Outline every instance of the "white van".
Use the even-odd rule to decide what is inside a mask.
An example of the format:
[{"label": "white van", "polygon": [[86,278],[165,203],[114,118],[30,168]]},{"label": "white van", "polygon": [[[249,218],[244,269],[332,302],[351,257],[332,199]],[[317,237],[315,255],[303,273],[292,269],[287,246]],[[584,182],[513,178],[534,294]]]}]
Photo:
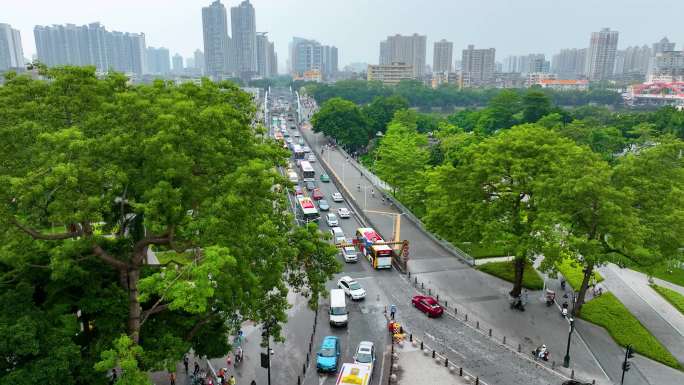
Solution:
[{"label": "white van", "polygon": [[347,326],[348,317],[346,307],[346,300],[344,291],[341,289],[332,289],[330,292],[330,326]]},{"label": "white van", "polygon": [[299,182],[298,181],[298,176],[296,172],[292,171],[291,170],[288,174],[288,179],[289,177],[290,182],[295,183]]},{"label": "white van", "polygon": [[345,235],[343,231],[340,227],[333,227],[330,231],[335,244],[337,244],[346,243],[346,239]]}]

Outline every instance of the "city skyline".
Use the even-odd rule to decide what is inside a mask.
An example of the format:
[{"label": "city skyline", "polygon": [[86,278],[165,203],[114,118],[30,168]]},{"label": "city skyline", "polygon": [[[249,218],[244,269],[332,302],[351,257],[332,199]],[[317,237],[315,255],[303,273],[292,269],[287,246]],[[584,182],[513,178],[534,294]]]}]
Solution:
[{"label": "city skyline", "polygon": [[[303,0],[252,0],[251,3],[259,15],[256,25],[256,31],[267,31],[275,46],[280,68],[286,68],[287,44],[295,36],[323,41],[340,49],[340,66],[355,62],[377,63],[378,42],[393,34],[409,35],[415,33],[427,36],[427,58],[433,57],[433,42],[445,39],[454,43],[454,50],[458,52],[471,44],[497,48],[497,58],[537,52],[544,53],[550,58],[563,48],[587,48],[589,35],[606,27],[620,32],[619,49],[635,46],[649,45],[666,35],[682,46],[676,15],[684,10],[684,3],[662,0],[642,4],[637,1],[613,1],[597,4],[584,0],[569,4],[547,4],[543,1],[531,0],[522,5],[500,0],[493,0],[485,15],[476,5],[443,3],[439,4],[440,12],[429,13],[433,19],[428,23],[416,15],[430,11],[416,2],[397,0],[404,6],[390,7],[386,5],[398,3],[383,0],[369,3],[358,0],[343,2]],[[137,2],[123,0],[114,4],[103,3],[94,10],[81,0],[65,0],[57,7],[44,0],[28,0],[21,3],[4,5],[2,23],[6,23],[21,31],[25,57],[30,58],[35,52],[35,43],[31,32],[36,25],[69,24],[84,25],[99,22],[111,29],[145,34],[148,45],[168,47],[171,52],[179,53],[186,58],[202,45],[201,8],[211,4],[208,0],[181,1],[177,0]],[[666,7],[669,11],[656,21],[642,17],[655,7]],[[164,21],[151,25],[147,19],[148,15],[159,12],[163,3]],[[446,17],[458,8],[458,14],[469,14],[455,24]],[[241,1],[221,1],[227,9],[238,6]],[[381,9],[385,16],[380,21],[370,16]],[[499,28],[490,28],[492,19],[496,21]],[[548,17],[563,13],[563,18]],[[539,29],[551,32],[539,34]],[[614,12],[619,4],[621,12]],[[358,12],[359,5],[365,12]]]}]

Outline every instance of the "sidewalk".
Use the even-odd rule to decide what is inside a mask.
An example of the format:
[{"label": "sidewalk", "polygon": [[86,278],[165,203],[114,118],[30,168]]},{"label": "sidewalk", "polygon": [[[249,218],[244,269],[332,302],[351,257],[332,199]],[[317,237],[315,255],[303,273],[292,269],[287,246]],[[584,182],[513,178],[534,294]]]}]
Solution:
[{"label": "sidewalk", "polygon": [[419,346],[414,346],[409,343],[404,343],[402,348],[395,344],[395,352],[398,356],[396,363],[398,366],[396,384],[403,385],[428,384],[433,385],[465,385],[470,383],[465,379],[470,379],[470,377],[460,377],[458,370],[454,369],[450,370],[445,367],[443,359],[439,361],[439,365],[429,354],[425,354],[421,351]]},{"label": "sidewalk", "polygon": [[650,287],[646,275],[629,269],[622,269],[612,263],[598,269],[605,279],[603,283],[630,311],[677,359],[680,363],[684,363],[684,316],[675,308]]}]

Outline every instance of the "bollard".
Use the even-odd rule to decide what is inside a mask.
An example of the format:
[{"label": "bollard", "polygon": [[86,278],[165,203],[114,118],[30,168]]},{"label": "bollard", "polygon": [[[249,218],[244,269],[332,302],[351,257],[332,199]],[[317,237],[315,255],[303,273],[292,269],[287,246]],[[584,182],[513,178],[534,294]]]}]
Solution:
[{"label": "bollard", "polygon": [[463,374],[463,369],[461,366],[459,369],[459,376],[462,376]]},{"label": "bollard", "polygon": [[310,354],[308,353],[307,352],[306,361],[307,366],[309,363],[310,358]]},{"label": "bollard", "polygon": [[466,312],[465,316],[466,317],[464,318],[466,323],[468,320],[468,316]]},{"label": "bollard", "polygon": [[432,289],[428,288],[428,295],[431,295],[431,290]]},{"label": "bollard", "polygon": [[449,362],[448,357],[445,357],[445,367],[448,367],[449,366]]},{"label": "bollard", "polygon": [[476,329],[479,329],[479,321],[476,321]]},{"label": "bollard", "polygon": [[521,344],[518,344],[518,352],[520,353],[522,351],[521,346]]},{"label": "bollard", "polygon": [[489,333],[489,337],[492,337],[492,330],[490,327],[489,331],[488,335]]},{"label": "bollard", "polygon": [[439,301],[439,296],[437,293],[436,298],[436,300]]},{"label": "bollard", "polygon": [[409,341],[412,342],[413,342],[412,332],[409,336]]},{"label": "bollard", "polygon": [[506,336],[503,336],[503,343],[505,346],[506,342]]},{"label": "bollard", "polygon": [[300,385],[301,385],[301,379],[299,375],[297,379],[297,384]]},{"label": "bollard", "polygon": [[421,282],[421,289],[424,289],[424,282]]},{"label": "bollard", "polygon": [[416,284],[417,286],[418,280],[417,282],[417,277],[414,277],[414,284]]},{"label": "bollard", "polygon": [[408,276],[409,280],[411,276],[411,272],[409,271],[408,271]]},{"label": "bollard", "polygon": [[303,364],[303,373],[302,371],[303,375],[305,375],[306,371],[306,364]]},{"label": "bollard", "polygon": [[458,314],[458,310],[455,306],[454,308],[454,311],[456,315]]},{"label": "bollard", "polygon": [[592,385],[595,385],[596,384],[596,380],[594,378],[592,381]]},{"label": "bollard", "polygon": [[436,353],[434,349],[432,352],[432,358],[434,359],[436,355]]},{"label": "bollard", "polygon": [[570,377],[572,379],[574,379],[574,369],[572,369]]},{"label": "bollard", "polygon": [[423,342],[422,340],[420,346],[421,350],[425,349],[424,348]]},{"label": "bollard", "polygon": [[476,377],[475,385],[479,385],[479,377]]},{"label": "bollard", "polygon": [[310,341],[309,348],[309,352],[311,352],[312,348],[312,344]]},{"label": "bollard", "polygon": [[448,308],[448,303],[445,299],[444,303],[444,307],[447,308]]}]

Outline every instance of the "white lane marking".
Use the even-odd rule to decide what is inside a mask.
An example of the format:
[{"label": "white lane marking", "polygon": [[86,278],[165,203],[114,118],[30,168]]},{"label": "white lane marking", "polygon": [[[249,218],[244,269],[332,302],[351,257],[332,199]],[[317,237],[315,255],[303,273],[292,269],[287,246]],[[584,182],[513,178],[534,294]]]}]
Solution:
[{"label": "white lane marking", "polygon": [[323,385],[326,381],[328,378],[328,376],[322,375],[324,376],[319,376],[319,385]]}]

